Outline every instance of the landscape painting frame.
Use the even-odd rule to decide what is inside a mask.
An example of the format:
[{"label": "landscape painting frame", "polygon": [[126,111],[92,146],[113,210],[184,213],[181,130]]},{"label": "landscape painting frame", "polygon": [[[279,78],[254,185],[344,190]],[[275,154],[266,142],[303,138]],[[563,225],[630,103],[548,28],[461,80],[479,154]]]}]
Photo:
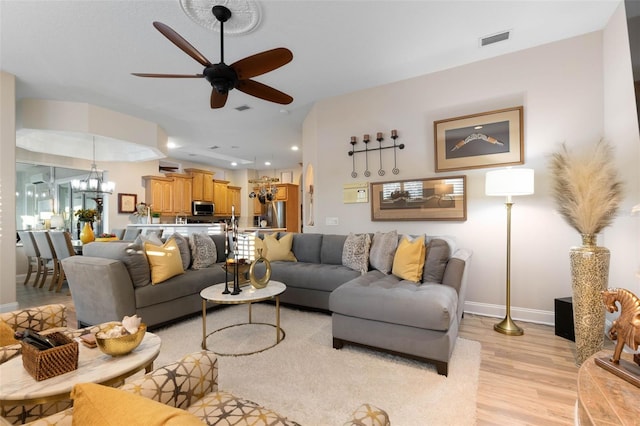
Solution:
[{"label": "landscape painting frame", "polygon": [[374,182],[370,183],[371,221],[467,221],[466,175],[432,178],[422,178],[381,182]]}]

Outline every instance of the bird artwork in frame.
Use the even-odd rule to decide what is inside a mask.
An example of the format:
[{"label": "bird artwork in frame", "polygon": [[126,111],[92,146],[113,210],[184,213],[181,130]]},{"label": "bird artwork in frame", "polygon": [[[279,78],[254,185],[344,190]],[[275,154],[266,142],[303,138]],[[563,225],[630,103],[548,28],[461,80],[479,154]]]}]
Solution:
[{"label": "bird artwork in frame", "polygon": [[523,123],[523,106],[511,108],[435,121],[434,126],[435,172],[524,164]]}]

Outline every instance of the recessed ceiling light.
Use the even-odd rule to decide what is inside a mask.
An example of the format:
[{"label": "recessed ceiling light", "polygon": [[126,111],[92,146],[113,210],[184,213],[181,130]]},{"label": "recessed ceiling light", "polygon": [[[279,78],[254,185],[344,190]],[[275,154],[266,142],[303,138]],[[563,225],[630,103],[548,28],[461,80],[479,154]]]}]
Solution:
[{"label": "recessed ceiling light", "polygon": [[166,146],[168,147],[166,148],[172,149],[177,148],[177,146],[175,142],[169,141],[170,142],[167,142]]},{"label": "recessed ceiling light", "polygon": [[233,161],[235,162],[231,162],[231,166],[235,166],[234,167],[238,165],[237,162]]},{"label": "recessed ceiling light", "polygon": [[295,145],[291,147],[291,150],[294,151],[298,151],[299,149],[299,147]]},{"label": "recessed ceiling light", "polygon": [[477,125],[479,126],[475,126],[474,129],[477,130],[481,129],[484,127],[481,125]]},{"label": "recessed ceiling light", "polygon": [[264,162],[265,166],[270,166],[271,164],[271,162],[267,161]]},{"label": "recessed ceiling light", "polygon": [[280,109],[279,111],[280,113],[285,115],[289,114],[289,110],[282,108],[284,109]]}]

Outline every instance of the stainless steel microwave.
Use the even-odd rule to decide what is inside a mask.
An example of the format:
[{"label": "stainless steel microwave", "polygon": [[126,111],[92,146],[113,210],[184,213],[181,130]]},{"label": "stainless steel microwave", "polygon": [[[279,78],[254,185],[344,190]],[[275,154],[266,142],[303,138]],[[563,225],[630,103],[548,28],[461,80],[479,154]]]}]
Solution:
[{"label": "stainless steel microwave", "polygon": [[192,216],[213,216],[215,211],[214,203],[206,201],[192,201]]}]

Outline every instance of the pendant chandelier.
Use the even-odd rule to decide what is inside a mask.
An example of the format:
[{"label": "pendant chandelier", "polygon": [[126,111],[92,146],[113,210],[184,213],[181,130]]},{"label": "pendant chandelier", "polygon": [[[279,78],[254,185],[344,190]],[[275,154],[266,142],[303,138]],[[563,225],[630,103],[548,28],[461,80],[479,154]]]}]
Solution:
[{"label": "pendant chandelier", "polygon": [[108,195],[112,194],[115,188],[115,183],[111,181],[104,182],[103,174],[98,172],[95,162],[95,138],[94,136],[92,145],[93,153],[93,160],[90,171],[87,177],[81,180],[72,180],[71,184],[73,191],[83,193],[90,193],[100,195]]}]

